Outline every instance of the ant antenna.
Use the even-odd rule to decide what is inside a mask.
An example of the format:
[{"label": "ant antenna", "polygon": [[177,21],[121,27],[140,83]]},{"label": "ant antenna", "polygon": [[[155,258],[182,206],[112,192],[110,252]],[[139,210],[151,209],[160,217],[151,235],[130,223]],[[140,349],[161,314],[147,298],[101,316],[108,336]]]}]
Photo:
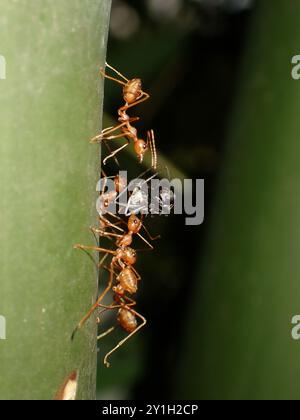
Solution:
[{"label": "ant antenna", "polygon": [[107,68],[108,67],[110,69],[122,78],[127,82],[129,81],[126,77],[117,70],[112,66],[110,65],[106,62],[105,64]]},{"label": "ant antenna", "polygon": [[157,168],[157,153],[156,149],[154,132],[155,131],[151,130],[147,132],[148,140],[149,145],[150,147],[152,158],[152,167],[155,171]]}]

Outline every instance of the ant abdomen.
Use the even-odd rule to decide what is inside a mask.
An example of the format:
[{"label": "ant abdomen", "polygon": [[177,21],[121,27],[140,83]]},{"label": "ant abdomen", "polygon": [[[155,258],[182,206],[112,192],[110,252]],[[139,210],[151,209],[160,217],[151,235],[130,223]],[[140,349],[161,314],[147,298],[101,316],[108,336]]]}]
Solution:
[{"label": "ant abdomen", "polygon": [[135,315],[129,310],[125,308],[121,308],[119,311],[118,316],[118,322],[121,327],[127,332],[130,333],[136,330],[137,326],[137,320]]},{"label": "ant abdomen", "polygon": [[118,280],[122,288],[126,291],[131,294],[135,294],[137,291],[138,286],[137,285],[138,281],[136,276],[134,272],[128,267],[126,267],[126,268],[122,270],[118,277]]},{"label": "ant abdomen", "polygon": [[123,95],[126,103],[129,104],[133,103],[141,96],[142,92],[142,84],[141,79],[136,78],[129,81],[128,82],[124,87],[123,91]]}]

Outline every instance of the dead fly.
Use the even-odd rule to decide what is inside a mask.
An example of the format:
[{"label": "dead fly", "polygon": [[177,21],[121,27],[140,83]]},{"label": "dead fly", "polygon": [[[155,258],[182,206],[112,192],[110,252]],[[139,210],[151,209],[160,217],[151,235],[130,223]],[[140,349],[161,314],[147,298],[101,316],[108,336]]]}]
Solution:
[{"label": "dead fly", "polygon": [[[151,170],[148,170],[142,174],[135,180],[129,183],[127,187],[123,188],[121,192],[115,198],[114,202],[118,207],[119,214],[124,214],[127,218],[132,214],[140,214],[144,215],[153,214],[158,214],[169,215],[174,206],[176,196],[170,187],[162,185],[157,192],[152,186],[151,180],[158,178],[159,172],[157,172],[146,179],[141,178]],[[169,175],[167,167],[166,169]]]}]

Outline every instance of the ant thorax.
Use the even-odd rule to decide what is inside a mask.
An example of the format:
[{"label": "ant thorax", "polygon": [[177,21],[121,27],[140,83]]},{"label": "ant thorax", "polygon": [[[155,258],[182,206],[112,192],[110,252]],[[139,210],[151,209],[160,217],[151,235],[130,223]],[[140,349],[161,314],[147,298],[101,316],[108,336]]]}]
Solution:
[{"label": "ant thorax", "polygon": [[118,120],[120,122],[124,122],[129,121],[130,117],[129,116],[126,112],[125,110],[119,109],[118,112],[119,117]]},{"label": "ant thorax", "polygon": [[137,137],[137,129],[135,127],[131,126],[128,128],[131,135],[135,140]]},{"label": "ant thorax", "polygon": [[132,243],[132,234],[130,231],[129,233],[125,235],[117,241],[117,246],[122,247],[129,247]]},{"label": "ant thorax", "polygon": [[135,264],[137,260],[137,255],[135,250],[129,247],[123,247],[125,248],[121,248],[117,249],[116,254],[116,258],[121,261],[130,266]]}]

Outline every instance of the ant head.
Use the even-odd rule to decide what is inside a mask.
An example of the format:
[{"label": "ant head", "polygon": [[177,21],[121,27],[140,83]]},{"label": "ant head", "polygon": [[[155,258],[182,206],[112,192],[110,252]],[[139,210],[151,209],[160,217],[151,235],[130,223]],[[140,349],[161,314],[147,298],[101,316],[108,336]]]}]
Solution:
[{"label": "ant head", "polygon": [[110,191],[112,192],[105,193],[101,195],[97,201],[97,210],[100,216],[106,213],[107,213],[108,210],[110,206],[114,201],[117,195],[115,191]]},{"label": "ant head", "polygon": [[135,234],[139,233],[140,229],[141,231],[142,224],[141,220],[134,214],[131,214],[128,221],[128,227],[129,231]]},{"label": "ant head", "polygon": [[127,234],[122,237],[122,238],[117,241],[117,245],[121,247],[127,247],[131,245],[132,243],[132,234],[130,233]]},{"label": "ant head", "polygon": [[137,78],[136,78],[127,82],[127,83],[124,87],[124,91],[123,93],[125,101],[129,104],[131,104],[138,100],[142,94],[142,84],[141,79]]},{"label": "ant head", "polygon": [[140,163],[144,162],[143,161],[144,156],[148,149],[148,145],[144,140],[140,139],[136,141],[134,146],[135,150],[136,153],[139,159]]}]

